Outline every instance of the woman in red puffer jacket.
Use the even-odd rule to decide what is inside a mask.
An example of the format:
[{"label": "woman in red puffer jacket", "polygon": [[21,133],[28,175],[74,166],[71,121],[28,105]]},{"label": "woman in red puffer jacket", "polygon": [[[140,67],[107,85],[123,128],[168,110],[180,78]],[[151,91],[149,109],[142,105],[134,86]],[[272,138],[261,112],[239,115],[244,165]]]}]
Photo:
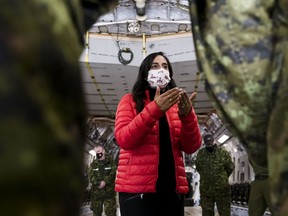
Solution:
[{"label": "woman in red puffer jacket", "polygon": [[117,108],[115,126],[115,137],[120,147],[120,153],[116,180],[115,189],[119,194],[120,212],[122,216],[154,216],[165,215],[184,216],[184,196],[188,191],[188,187],[182,153],[192,154],[200,147],[202,140],[197,118],[190,100],[194,95],[193,93],[189,99],[185,91],[177,87],[173,78],[173,71],[168,58],[161,52],[149,54],[143,61],[140,67],[137,80],[134,85],[132,94],[125,95],[121,100]]}]

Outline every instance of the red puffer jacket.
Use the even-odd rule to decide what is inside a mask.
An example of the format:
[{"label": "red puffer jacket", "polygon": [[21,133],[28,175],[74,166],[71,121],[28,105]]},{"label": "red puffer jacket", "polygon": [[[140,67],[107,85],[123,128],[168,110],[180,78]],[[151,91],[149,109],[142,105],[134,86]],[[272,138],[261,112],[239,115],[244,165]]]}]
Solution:
[{"label": "red puffer jacket", "polygon": [[[126,94],[121,100],[117,108],[115,126],[115,137],[120,147],[120,152],[116,179],[115,190],[118,192],[139,193],[156,192],[156,183],[158,175],[159,145],[159,125],[158,121],[164,114],[158,107],[155,101],[145,101],[145,106],[142,112],[137,115],[135,108],[135,103],[131,94]],[[188,183],[186,179],[186,175],[182,155],[182,151],[189,154],[193,153],[200,148],[202,140],[198,123],[197,117],[192,108],[190,115],[178,117],[178,106],[175,105],[166,112],[167,119],[169,126],[175,164],[176,184],[176,189],[177,193],[184,194],[188,192]]]}]

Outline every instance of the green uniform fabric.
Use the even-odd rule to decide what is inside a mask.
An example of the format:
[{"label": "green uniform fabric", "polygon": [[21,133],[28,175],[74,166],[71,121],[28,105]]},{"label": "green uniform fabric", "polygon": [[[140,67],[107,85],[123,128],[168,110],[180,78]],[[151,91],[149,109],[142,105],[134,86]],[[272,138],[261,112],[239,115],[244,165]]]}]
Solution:
[{"label": "green uniform fabric", "polygon": [[79,64],[78,60],[83,48],[83,35],[89,25],[86,20],[95,20],[98,15],[108,10],[108,5],[113,1],[105,1],[106,6],[98,4],[100,1],[69,0],[65,1],[53,0],[9,0],[1,1],[0,14],[0,147],[0,186],[1,195],[0,202],[0,215],[43,216],[78,216],[80,211],[80,203],[84,188],[83,171],[83,158],[86,112],[84,105]]},{"label": "green uniform fabric", "polygon": [[[116,166],[111,158],[106,154],[104,160],[99,160],[95,159],[91,164],[88,171],[91,184],[91,208],[95,216],[101,216],[103,211],[103,204],[104,206],[106,216],[116,216],[116,193],[114,189],[115,185],[116,171]],[[106,185],[103,189],[98,187],[101,181],[105,181]]]},{"label": "green uniform fabric", "polygon": [[197,172],[200,174],[200,200],[202,211],[202,216],[214,216],[214,203],[216,203],[218,211],[221,216],[230,216],[231,212],[230,208],[231,202],[231,188],[228,179],[230,175],[234,169],[234,165],[232,161],[229,153],[222,147],[217,147],[215,144],[215,148],[211,153],[205,148],[200,149],[197,154],[197,157],[195,163]]},{"label": "green uniform fabric", "polygon": [[209,1],[190,0],[190,7],[193,35],[199,69],[204,80],[206,90],[218,113],[227,126],[240,140],[246,149],[252,166],[256,175],[270,175],[271,194],[275,215],[284,216],[288,215],[288,112],[288,0],[261,0],[239,1],[231,0],[221,1],[207,0]]},{"label": "green uniform fabric", "polygon": [[249,216],[263,216],[268,207],[269,208],[271,215],[275,215],[273,211],[270,193],[269,187],[270,187],[268,178],[264,180],[254,180],[251,184],[251,189],[249,197],[249,201],[251,204],[248,203],[249,209],[248,207]]}]

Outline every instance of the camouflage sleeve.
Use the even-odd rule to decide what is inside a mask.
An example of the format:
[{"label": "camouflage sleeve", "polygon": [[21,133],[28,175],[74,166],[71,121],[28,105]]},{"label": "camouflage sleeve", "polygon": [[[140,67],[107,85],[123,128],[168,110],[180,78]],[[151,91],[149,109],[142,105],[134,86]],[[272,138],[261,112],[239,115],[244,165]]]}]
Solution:
[{"label": "camouflage sleeve", "polygon": [[288,89],[287,85],[288,69],[288,7],[287,0],[274,0],[268,1],[260,0],[241,1],[230,0],[220,1],[209,0],[205,1],[195,0],[189,0],[194,43],[198,66],[205,83],[205,88],[218,113],[234,136],[237,136],[246,149],[249,157],[253,159],[253,168],[255,172],[269,171],[272,203],[276,208],[275,215],[288,216],[287,204],[288,200],[288,188],[287,184],[288,166],[287,154],[288,150],[288,126],[287,122],[288,116]]},{"label": "camouflage sleeve", "polygon": [[92,185],[99,185],[100,180],[93,169],[95,169],[95,164],[92,162],[89,168],[88,175],[89,175],[89,179]]},{"label": "camouflage sleeve", "polygon": [[[267,169],[267,148],[266,135],[269,111],[268,109],[273,99],[268,96],[272,94],[275,79],[279,74],[279,66],[273,72],[271,59],[273,48],[272,22],[270,13],[273,8],[273,1],[263,1],[251,0],[249,5],[242,2],[236,5],[233,0],[221,1],[206,4],[202,1],[191,0],[191,18],[193,25],[193,35],[198,66],[204,81],[205,89],[218,113],[234,136],[237,136],[246,149],[249,157],[253,157],[257,165]],[[213,2],[210,0],[206,2]]]},{"label": "camouflage sleeve", "polygon": [[90,164],[90,167],[88,169],[88,177],[90,182],[92,183],[93,169]]},{"label": "camouflage sleeve", "polygon": [[224,163],[225,169],[228,177],[230,176],[234,169],[234,163],[233,163],[230,155],[228,151],[227,153],[227,151],[223,149],[223,153]]},{"label": "camouflage sleeve", "polygon": [[201,150],[199,150],[199,151],[196,158],[195,163],[197,172],[200,173],[201,171]]}]

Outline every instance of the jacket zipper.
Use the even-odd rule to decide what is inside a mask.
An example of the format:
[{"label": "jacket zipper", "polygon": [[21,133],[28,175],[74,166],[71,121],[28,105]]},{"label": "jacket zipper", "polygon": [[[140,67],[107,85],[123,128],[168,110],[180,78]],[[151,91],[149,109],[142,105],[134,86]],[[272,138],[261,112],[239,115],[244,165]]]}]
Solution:
[{"label": "jacket zipper", "polygon": [[138,197],[140,197],[140,199],[143,199],[143,193],[139,194],[138,194],[131,197],[125,200],[128,201],[134,199]]},{"label": "jacket zipper", "polygon": [[[177,177],[178,175],[176,165],[174,152],[173,147],[173,140],[174,142],[172,135],[174,133],[170,133],[172,132],[171,129],[172,131],[171,127],[172,128],[171,126],[170,128],[171,124],[169,116],[168,111],[165,113],[168,125],[168,128],[170,137],[169,137],[170,139],[171,147],[173,158],[174,163],[175,177],[174,175],[176,185],[174,186],[176,186],[175,190],[177,194],[178,190],[178,186]],[[185,168],[185,161],[183,161],[184,165],[184,170]],[[183,157],[183,152],[182,155]],[[159,144],[160,146],[160,143]]]}]

